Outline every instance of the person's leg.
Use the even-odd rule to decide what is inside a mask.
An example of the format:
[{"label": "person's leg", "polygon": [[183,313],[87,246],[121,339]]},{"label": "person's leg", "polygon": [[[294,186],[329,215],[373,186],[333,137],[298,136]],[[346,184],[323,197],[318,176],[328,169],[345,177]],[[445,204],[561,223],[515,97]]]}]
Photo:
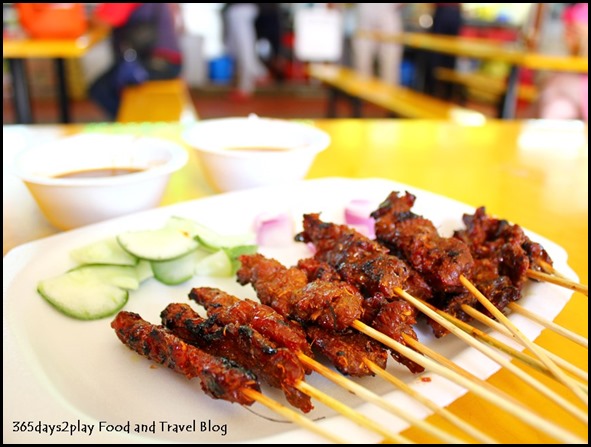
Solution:
[{"label": "person's leg", "polygon": [[[363,76],[369,77],[373,76],[375,60],[379,44],[376,40],[369,38],[355,36],[352,41],[353,65],[356,71]],[[371,32],[377,30],[374,19],[375,13],[371,4],[357,3],[357,9],[358,21],[357,30],[360,32]]]},{"label": "person's leg", "polygon": [[402,60],[403,48],[401,45],[393,44],[381,44],[379,51],[380,77],[382,80],[390,85],[400,85],[400,69]]},{"label": "person's leg", "polygon": [[238,90],[243,93],[248,95],[254,91],[257,78],[265,76],[266,72],[256,53],[256,35],[254,23],[257,11],[256,6],[252,4],[236,4],[227,10],[227,15],[229,30],[229,43],[233,49],[237,64],[238,78],[237,83]]},{"label": "person's leg", "polygon": [[[430,62],[429,73],[429,82],[427,86],[428,93],[446,99],[450,99],[452,95],[452,84],[438,81],[435,77],[436,70],[440,67],[451,69],[455,69],[456,63],[456,57],[452,55],[440,53],[432,53]],[[462,22],[461,10],[459,6],[438,6],[435,11],[431,32],[435,34],[458,36],[461,30]]]},{"label": "person's leg", "polygon": [[[382,80],[390,85],[399,85],[400,81],[400,71],[402,59],[403,49],[402,45],[391,43],[381,43],[379,49],[379,73]],[[389,34],[395,35],[403,31],[402,21],[399,16],[397,11],[390,6],[390,8],[383,8],[383,12],[379,17],[375,17],[380,31]]]},{"label": "person's leg", "polygon": [[363,76],[369,77],[373,75],[374,54],[377,47],[377,43],[371,39],[360,37],[355,37],[352,42],[353,56],[353,62],[355,70]]},{"label": "person's leg", "polygon": [[110,119],[115,119],[120,105],[120,92],[117,86],[117,66],[113,66],[107,71],[98,77],[89,88],[88,94],[90,98],[106,112]]}]

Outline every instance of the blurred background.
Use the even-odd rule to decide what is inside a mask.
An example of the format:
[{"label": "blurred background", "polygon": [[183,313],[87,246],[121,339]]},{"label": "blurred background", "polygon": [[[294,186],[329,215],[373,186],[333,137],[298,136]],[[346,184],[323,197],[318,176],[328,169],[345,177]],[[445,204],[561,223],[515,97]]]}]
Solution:
[{"label": "blurred background", "polygon": [[[187,82],[192,100],[201,119],[252,113],[285,118],[319,118],[325,116],[325,91],[318,81],[308,79],[305,65],[311,58],[352,67],[352,37],[358,29],[358,3],[293,3],[261,4],[261,11],[265,11],[265,5],[271,5],[273,15],[257,21],[256,53],[268,70],[268,75],[248,98],[238,98],[231,95],[237,81],[236,58],[230,54],[224,35],[223,11],[225,3],[178,3],[176,7],[183,63],[181,77]],[[567,3],[461,3],[462,21],[460,36],[474,37],[521,46],[529,37],[538,32],[534,43],[536,51],[554,54],[568,53],[563,36],[562,12]],[[83,57],[66,59],[66,67],[73,122],[91,122],[108,120],[99,108],[88,98],[88,86],[113,62],[110,45],[107,39],[92,47]],[[56,123],[56,77],[49,58],[26,58],[26,64],[35,123]],[[435,3],[407,3],[400,10],[404,32],[429,32],[432,27]],[[509,68],[506,63],[457,57],[454,68],[460,72],[481,73],[501,79],[507,76]],[[495,116],[494,98],[475,88],[464,87],[451,100],[462,100],[465,105],[489,116]],[[415,89],[417,51],[405,46],[399,68],[400,85]],[[22,35],[24,29],[14,3],[3,3],[4,38]],[[15,122],[12,101],[13,85],[5,58],[3,64],[3,123],[8,124]],[[336,19],[319,28],[313,21],[299,20],[304,10],[331,10]],[[533,117],[531,102],[520,101],[516,113],[518,118]],[[384,110],[369,104],[364,109],[364,117],[386,117]],[[533,85],[536,81],[533,73],[523,69],[520,82]],[[89,18],[97,4],[85,3],[84,8]]]}]

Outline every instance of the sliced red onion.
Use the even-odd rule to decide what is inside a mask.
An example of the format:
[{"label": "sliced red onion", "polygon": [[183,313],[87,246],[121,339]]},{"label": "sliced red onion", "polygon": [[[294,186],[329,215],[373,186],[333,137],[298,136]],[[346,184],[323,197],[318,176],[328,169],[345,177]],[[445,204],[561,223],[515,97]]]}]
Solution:
[{"label": "sliced red onion", "polygon": [[295,226],[292,218],[290,214],[286,212],[278,213],[263,213],[255,218],[254,227],[258,246],[285,246],[293,243],[295,234]]},{"label": "sliced red onion", "polygon": [[375,238],[375,221],[369,214],[376,209],[376,204],[372,201],[364,199],[353,199],[345,206],[344,213],[345,223],[371,239]]}]

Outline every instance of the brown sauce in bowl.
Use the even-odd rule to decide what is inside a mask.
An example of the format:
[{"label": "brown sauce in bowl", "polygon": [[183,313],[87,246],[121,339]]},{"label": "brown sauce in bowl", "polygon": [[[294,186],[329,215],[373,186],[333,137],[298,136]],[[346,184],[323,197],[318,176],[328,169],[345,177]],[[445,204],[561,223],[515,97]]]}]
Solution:
[{"label": "brown sauce in bowl", "polygon": [[112,177],[131,174],[138,173],[143,171],[143,169],[133,168],[101,168],[97,169],[93,169],[74,171],[64,173],[53,176],[55,177],[53,178],[64,179],[97,178],[104,177]]}]

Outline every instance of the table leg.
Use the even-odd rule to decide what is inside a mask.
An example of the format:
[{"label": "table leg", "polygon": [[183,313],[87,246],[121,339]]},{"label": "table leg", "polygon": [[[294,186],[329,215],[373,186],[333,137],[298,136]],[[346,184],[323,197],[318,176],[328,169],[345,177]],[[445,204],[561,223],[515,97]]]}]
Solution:
[{"label": "table leg", "polygon": [[12,59],[8,59],[12,81],[13,91],[13,103],[16,117],[15,122],[18,124],[33,124],[33,119],[30,95],[24,59]]},{"label": "table leg", "polygon": [[511,67],[507,82],[507,88],[501,99],[498,114],[499,117],[505,119],[513,119],[515,118],[517,103],[517,92],[518,88],[520,71],[518,66],[515,65]]},{"label": "table leg", "polygon": [[419,92],[426,92],[427,88],[426,84],[427,70],[429,70],[429,59],[430,55],[428,51],[421,50],[417,50],[414,58],[415,64],[412,85],[411,87],[415,90]]},{"label": "table leg", "polygon": [[61,58],[55,58],[55,66],[57,78],[58,86],[58,95],[60,118],[60,123],[69,123],[71,120],[70,115],[69,104],[69,100],[67,88],[67,75],[65,63],[65,59]]},{"label": "table leg", "polygon": [[327,118],[336,118],[337,114],[336,110],[337,108],[337,100],[339,93],[336,88],[330,87],[327,93],[327,110],[326,114]]},{"label": "table leg", "polygon": [[357,118],[361,118],[362,116],[362,102],[360,99],[353,96],[349,96],[349,100],[351,105],[352,117]]}]

